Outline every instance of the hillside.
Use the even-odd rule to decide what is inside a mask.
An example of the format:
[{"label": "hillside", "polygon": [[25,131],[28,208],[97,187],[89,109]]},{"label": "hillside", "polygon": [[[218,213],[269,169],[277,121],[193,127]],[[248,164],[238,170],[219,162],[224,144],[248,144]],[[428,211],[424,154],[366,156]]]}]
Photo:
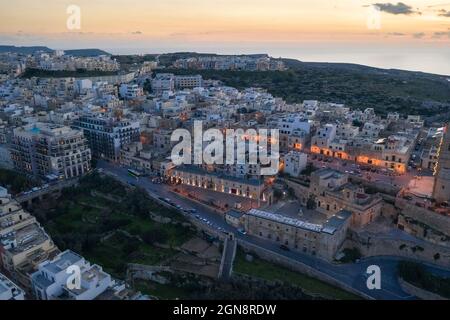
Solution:
[{"label": "hillside", "polygon": [[446,76],[442,76],[418,72],[413,72],[398,70],[388,70],[350,64],[322,63],[307,63],[289,59],[284,59],[289,69],[288,71],[251,72],[239,71],[193,70],[177,70],[165,69],[164,72],[173,72],[179,74],[201,74],[204,78],[220,80],[227,85],[242,89],[248,87],[263,87],[276,97],[281,97],[291,103],[298,103],[310,99],[340,103],[344,103],[353,108],[362,108],[373,107],[379,114],[386,114],[391,111],[397,111],[403,114],[418,114],[429,117],[434,116],[433,121],[450,118],[450,82]]},{"label": "hillside", "polygon": [[[25,47],[18,46],[0,45],[0,53],[5,53],[7,52],[25,54],[32,54],[39,51],[50,53],[56,51],[45,46],[23,46]],[[90,49],[84,49],[64,50],[65,54],[75,56],[86,57],[90,57],[102,55],[111,55],[107,52],[99,49],[88,48]]]},{"label": "hillside", "polygon": [[23,78],[41,77],[42,78],[59,78],[72,77],[77,78],[90,77],[109,76],[118,74],[118,72],[112,71],[104,71],[92,70],[78,69],[74,71],[69,71],[63,70],[59,71],[41,70],[43,69],[26,68],[25,72],[20,76]]},{"label": "hillside", "polygon": [[35,52],[40,51],[47,52],[49,53],[55,51],[45,46],[16,46],[4,45],[0,45],[0,53],[5,53],[7,52],[25,54],[32,54]]},{"label": "hillside", "polygon": [[103,55],[111,55],[111,54],[103,50],[97,49],[77,49],[73,50],[64,50],[65,54],[68,55],[76,56],[81,57],[93,57]]}]

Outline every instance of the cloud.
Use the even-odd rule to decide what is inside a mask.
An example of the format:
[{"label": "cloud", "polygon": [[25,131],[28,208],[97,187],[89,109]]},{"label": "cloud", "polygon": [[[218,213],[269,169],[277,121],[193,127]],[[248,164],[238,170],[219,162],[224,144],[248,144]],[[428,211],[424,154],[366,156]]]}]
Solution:
[{"label": "cloud", "polygon": [[442,17],[450,17],[450,11],[444,10],[446,9],[441,9],[440,11],[439,9],[439,13],[438,15]]},{"label": "cloud", "polygon": [[434,38],[441,38],[447,36],[449,39],[450,37],[450,29],[447,31],[434,32],[433,37]]},{"label": "cloud", "polygon": [[388,33],[388,35],[393,36],[405,36],[406,34],[398,32],[390,32],[392,33]]},{"label": "cloud", "polygon": [[418,32],[420,33],[415,33],[414,32],[413,37],[417,39],[421,39],[421,38],[425,37],[426,34],[423,32]]},{"label": "cloud", "polygon": [[417,11],[415,11],[412,7],[401,2],[396,3],[398,4],[388,3],[376,3],[372,5],[376,7],[381,11],[396,15],[404,15],[421,14],[421,12]]}]

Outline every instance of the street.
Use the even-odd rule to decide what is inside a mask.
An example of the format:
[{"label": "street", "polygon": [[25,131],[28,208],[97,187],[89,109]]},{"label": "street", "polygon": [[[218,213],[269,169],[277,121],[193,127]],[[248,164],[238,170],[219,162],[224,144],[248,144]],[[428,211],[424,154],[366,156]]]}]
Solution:
[{"label": "street", "polygon": [[[375,299],[395,300],[402,299],[415,299],[403,291],[400,286],[396,275],[398,262],[403,258],[385,256],[364,258],[360,261],[356,263],[342,264],[335,264],[298,252],[290,251],[286,251],[280,248],[278,244],[267,240],[258,238],[238,232],[235,228],[227,224],[222,214],[219,214],[205,206],[189,199],[177,195],[170,191],[170,187],[164,184],[155,184],[147,177],[136,178],[129,175],[126,168],[120,167],[100,160],[97,167],[102,169],[113,176],[120,181],[139,186],[147,190],[150,196],[157,198],[168,198],[176,205],[180,206],[184,209],[194,209],[197,211],[192,215],[197,215],[211,226],[220,230],[234,233],[238,239],[270,251],[276,254],[295,260],[318,270],[349,286],[358,290]],[[381,271],[381,289],[377,290],[371,290],[367,288],[366,283],[367,276],[366,271],[369,265],[376,265],[380,267]],[[441,269],[434,266],[427,266],[428,270],[450,277],[450,271]]]}]

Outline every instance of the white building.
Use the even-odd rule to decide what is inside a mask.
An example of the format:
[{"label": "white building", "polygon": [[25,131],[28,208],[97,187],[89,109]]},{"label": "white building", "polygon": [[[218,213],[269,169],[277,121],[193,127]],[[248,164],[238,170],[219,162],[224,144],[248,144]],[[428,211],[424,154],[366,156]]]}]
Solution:
[{"label": "white building", "polygon": [[294,151],[290,151],[289,153],[285,155],[284,160],[284,172],[294,177],[298,177],[305,168],[306,168],[307,164],[307,154],[300,152]]},{"label": "white building", "polygon": [[3,300],[24,300],[24,291],[15,284],[9,279],[7,277],[0,273],[0,301]]},{"label": "white building", "polygon": [[143,89],[136,84],[121,84],[120,88],[119,89],[119,93],[122,98],[130,100],[131,99],[135,99],[143,95]]},{"label": "white building", "polygon": [[332,124],[326,124],[326,125],[320,128],[312,139],[312,141],[311,145],[313,146],[317,146],[321,148],[329,148],[330,143],[335,139],[337,131],[337,129],[336,125]]},{"label": "white building", "polygon": [[291,135],[294,130],[301,130],[308,134],[310,133],[310,129],[311,125],[308,119],[306,119],[300,116],[294,115],[288,115],[290,116],[280,118],[278,121],[278,127],[280,131],[280,135],[281,134]]},{"label": "white building", "polygon": [[[96,265],[92,265],[81,256],[69,250],[61,253],[52,261],[47,261],[39,265],[37,270],[31,277],[33,290],[37,298],[41,300],[58,300],[62,299],[73,300],[92,300],[114,285],[110,275],[104,272],[100,266]],[[70,286],[77,284],[71,280],[76,273],[67,271],[70,266],[79,267],[81,273],[80,286],[74,289]]]},{"label": "white building", "polygon": [[175,82],[174,75],[172,74],[165,73],[161,73],[156,75],[156,76],[152,81],[151,86],[152,84],[152,89],[154,93],[159,95],[163,93],[161,92],[168,91],[174,91],[175,87]]}]

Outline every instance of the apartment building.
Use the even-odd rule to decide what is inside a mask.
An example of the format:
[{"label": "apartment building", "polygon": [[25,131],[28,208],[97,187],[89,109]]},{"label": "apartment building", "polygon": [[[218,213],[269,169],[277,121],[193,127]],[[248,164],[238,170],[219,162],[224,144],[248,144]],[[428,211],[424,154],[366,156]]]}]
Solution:
[{"label": "apartment building", "polygon": [[156,95],[160,95],[165,91],[174,91],[175,89],[175,81],[174,76],[173,74],[163,73],[158,73],[153,80],[152,79],[151,86],[153,91]]},{"label": "apartment building", "polygon": [[153,132],[153,145],[156,150],[161,153],[168,153],[176,143],[171,141],[171,136],[173,132],[172,130],[162,129],[158,129]]},{"label": "apartment building", "polygon": [[88,114],[80,117],[74,121],[73,126],[82,131],[87,139],[94,158],[101,159],[105,159],[111,161],[120,161],[120,156],[121,148],[126,145],[133,142],[139,141],[140,135],[140,125],[139,121],[134,121],[126,119],[121,119],[110,116],[97,115],[93,114]]},{"label": "apartment building", "polygon": [[306,146],[309,140],[309,134],[304,131],[300,129],[297,129],[292,131],[290,135],[288,135],[287,140],[287,151],[300,151],[307,147]]},{"label": "apartment building", "polygon": [[65,126],[47,123],[35,123],[14,129],[11,147],[11,157],[16,169],[35,176],[42,177],[53,175],[67,179],[82,176],[91,170],[91,151],[82,131]]},{"label": "apartment building", "polygon": [[2,188],[0,190],[0,247],[1,267],[7,271],[19,284],[28,289],[31,285],[29,275],[36,270],[37,265],[57,254],[58,250],[51,239],[39,224],[34,217],[22,209],[20,205],[7,193],[6,189]]},{"label": "apartment building", "polygon": [[300,152],[295,151],[291,151],[283,157],[284,163],[284,173],[288,174],[293,177],[298,177],[305,168],[306,168],[307,164],[307,154]]},{"label": "apartment building", "polygon": [[316,135],[312,137],[311,146],[311,152],[317,154],[356,162],[360,164],[377,167],[396,172],[401,174],[407,172],[408,161],[414,148],[414,144],[417,137],[417,132],[408,132],[391,135],[385,138],[378,138],[377,128],[373,131],[367,132],[368,137],[364,134],[354,135],[357,132],[353,131],[353,135],[347,133],[345,138],[337,135],[337,126],[333,124],[326,124],[317,131]]},{"label": "apartment building", "polygon": [[155,157],[156,153],[153,149],[145,148],[144,147],[141,142],[134,142],[130,144],[123,147],[121,151],[121,164],[130,167],[147,174],[154,172],[155,169],[153,165],[153,161]]},{"label": "apartment building", "polygon": [[[310,122],[306,119],[300,116],[294,115],[288,115],[277,119],[275,128],[279,130],[279,136],[280,140],[279,143],[281,151],[288,151],[293,145],[295,149],[300,150],[302,147],[302,140],[304,144],[305,136],[309,135],[311,126]],[[292,137],[297,135],[299,142],[292,143]]]},{"label": "apartment building", "polygon": [[438,150],[438,160],[437,164],[435,168],[435,179],[433,191],[433,197],[438,204],[450,201],[450,132],[448,124],[445,129],[445,132],[441,140]]},{"label": "apartment building", "polygon": [[[110,275],[103,271],[101,267],[95,264],[92,265],[81,256],[72,251],[68,250],[56,256],[53,260],[44,262],[39,265],[37,271],[31,275],[32,287],[36,298],[40,300],[92,300],[96,298],[114,285],[114,281],[112,280]],[[67,282],[72,273],[66,271],[70,266],[74,266],[78,267],[81,273],[80,286],[77,288],[72,288]]]},{"label": "apartment building", "polygon": [[202,87],[203,85],[203,79],[201,75],[179,75],[174,77],[175,87],[177,89],[192,89],[198,87]]},{"label": "apartment building", "polygon": [[25,292],[19,287],[4,275],[0,273],[0,301],[11,300],[24,300],[25,296]]},{"label": "apartment building", "polygon": [[139,87],[139,85],[135,84],[121,84],[120,88],[119,89],[119,93],[121,97],[127,100],[130,100],[135,99],[144,95],[143,88]]}]

